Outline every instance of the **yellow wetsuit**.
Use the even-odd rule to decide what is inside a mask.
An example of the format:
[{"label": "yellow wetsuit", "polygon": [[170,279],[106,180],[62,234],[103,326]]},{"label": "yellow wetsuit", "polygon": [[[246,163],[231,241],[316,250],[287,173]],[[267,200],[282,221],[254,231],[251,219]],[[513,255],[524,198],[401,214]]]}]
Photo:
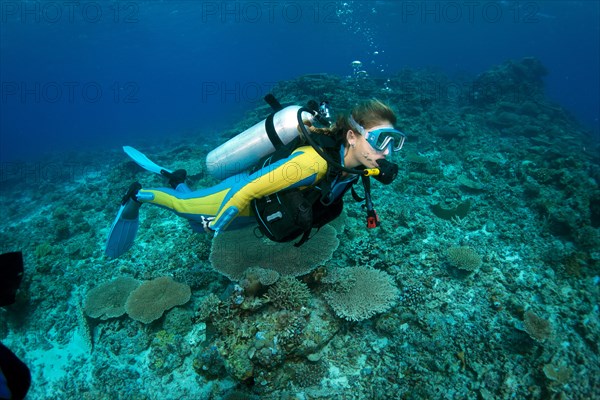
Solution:
[{"label": "yellow wetsuit", "polygon": [[[189,220],[193,228],[199,230],[197,224],[205,217],[216,217],[210,224],[210,228],[218,232],[227,229],[235,219],[235,225],[245,225],[249,222],[254,220],[250,207],[251,201],[286,189],[303,188],[314,185],[325,177],[327,170],[327,162],[310,146],[304,146],[297,149],[288,157],[266,166],[251,174],[245,173],[233,176],[213,187],[195,191],[183,192],[167,188],[153,189],[143,189],[138,192],[137,198],[139,202],[155,204],[164,207]],[[355,179],[344,181],[343,184],[352,184]]]}]

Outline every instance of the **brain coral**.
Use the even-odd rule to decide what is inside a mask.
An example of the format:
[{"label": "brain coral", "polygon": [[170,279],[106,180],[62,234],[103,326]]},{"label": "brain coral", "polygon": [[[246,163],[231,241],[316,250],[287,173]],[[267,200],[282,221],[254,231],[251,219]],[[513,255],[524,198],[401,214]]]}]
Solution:
[{"label": "brain coral", "polygon": [[223,232],[213,239],[210,261],[214,269],[236,282],[243,278],[246,270],[252,267],[259,267],[276,271],[282,276],[290,276],[294,277],[304,275],[308,273],[321,264],[330,259],[334,251],[339,246],[339,241],[336,236],[336,230],[330,226],[323,226],[318,233],[313,233],[315,236],[299,247],[294,247],[292,243],[277,243],[264,238],[257,237],[254,233],[254,227]]},{"label": "brain coral", "polygon": [[125,314],[125,305],[130,293],[140,285],[140,281],[130,277],[119,277],[111,281],[103,283],[92,289],[87,293],[84,305],[84,310],[85,314],[93,318],[99,318],[104,320],[110,318],[115,318]]},{"label": "brain coral", "polygon": [[334,283],[329,291],[325,291],[325,297],[331,307],[338,316],[353,321],[359,321],[370,318],[377,313],[385,312],[390,308],[398,296],[399,292],[391,277],[383,271],[360,266],[359,267],[345,268],[333,271],[329,281]]},{"label": "brain coral", "polygon": [[165,311],[175,306],[184,304],[188,302],[191,296],[191,291],[189,286],[185,284],[175,282],[171,277],[163,276],[143,283],[129,295],[125,307],[128,314],[131,318],[144,323],[149,323],[161,317]]}]

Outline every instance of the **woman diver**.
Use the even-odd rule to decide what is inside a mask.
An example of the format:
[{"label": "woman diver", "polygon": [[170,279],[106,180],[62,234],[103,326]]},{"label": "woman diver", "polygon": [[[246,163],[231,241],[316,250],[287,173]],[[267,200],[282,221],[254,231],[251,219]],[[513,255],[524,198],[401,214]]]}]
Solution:
[{"label": "woman diver", "polygon": [[[168,177],[171,188],[145,189],[137,182],[132,184],[122,201],[120,210],[111,229],[105,254],[114,259],[127,251],[133,244],[139,224],[138,219],[141,204],[150,203],[166,208],[187,219],[194,230],[218,233],[255,223],[269,239],[282,242],[302,237],[296,247],[307,241],[311,228],[319,228],[339,216],[343,207],[343,195],[362,177],[365,188],[365,197],[369,227],[378,226],[378,219],[370,200],[369,175],[387,185],[397,176],[398,166],[385,159],[402,148],[406,136],[394,128],[396,116],[390,107],[374,98],[359,105],[348,115],[341,115],[331,127],[317,128],[303,118],[303,112],[310,111],[317,116],[317,111],[301,108],[294,123],[302,134],[267,157],[254,170],[237,174],[210,188],[193,191],[185,184],[186,173],[183,169],[171,172],[157,166],[132,148],[124,148],[138,164],[147,167],[148,162],[157,168],[147,168]],[[271,104],[275,110],[283,108],[272,99],[278,107]]]}]

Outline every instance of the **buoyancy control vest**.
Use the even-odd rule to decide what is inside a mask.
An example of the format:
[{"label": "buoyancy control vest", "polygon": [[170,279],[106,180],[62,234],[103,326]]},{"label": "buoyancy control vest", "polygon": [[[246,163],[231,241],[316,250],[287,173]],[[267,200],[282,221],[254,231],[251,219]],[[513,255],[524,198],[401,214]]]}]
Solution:
[{"label": "buoyancy control vest", "polygon": [[[276,242],[288,242],[303,236],[294,246],[299,247],[309,239],[312,229],[318,229],[337,218],[343,210],[342,192],[334,202],[326,202],[322,200],[330,193],[332,183],[342,173],[329,163],[325,178],[314,186],[302,189],[296,188],[279,192],[253,200],[251,205],[257,220],[259,230],[269,239]],[[272,154],[264,158],[257,168],[262,168],[289,156],[295,149],[306,144],[298,137]],[[341,143],[337,143],[332,137],[319,136],[314,139],[330,158],[340,161],[340,149]],[[348,185],[347,189],[352,185]]]}]

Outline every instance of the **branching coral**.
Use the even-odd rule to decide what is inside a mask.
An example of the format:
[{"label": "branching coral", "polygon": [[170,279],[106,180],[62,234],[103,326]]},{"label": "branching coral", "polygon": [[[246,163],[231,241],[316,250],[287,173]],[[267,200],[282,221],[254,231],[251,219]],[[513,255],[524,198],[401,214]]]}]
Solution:
[{"label": "branching coral", "polygon": [[475,250],[468,246],[458,246],[449,248],[447,252],[448,259],[451,265],[459,269],[467,271],[473,271],[477,269],[481,266],[482,262],[481,256],[475,252]]},{"label": "branching coral", "polygon": [[292,277],[284,277],[268,289],[267,297],[278,307],[291,310],[299,308],[307,304],[307,303],[310,298],[310,292],[306,284]]}]

